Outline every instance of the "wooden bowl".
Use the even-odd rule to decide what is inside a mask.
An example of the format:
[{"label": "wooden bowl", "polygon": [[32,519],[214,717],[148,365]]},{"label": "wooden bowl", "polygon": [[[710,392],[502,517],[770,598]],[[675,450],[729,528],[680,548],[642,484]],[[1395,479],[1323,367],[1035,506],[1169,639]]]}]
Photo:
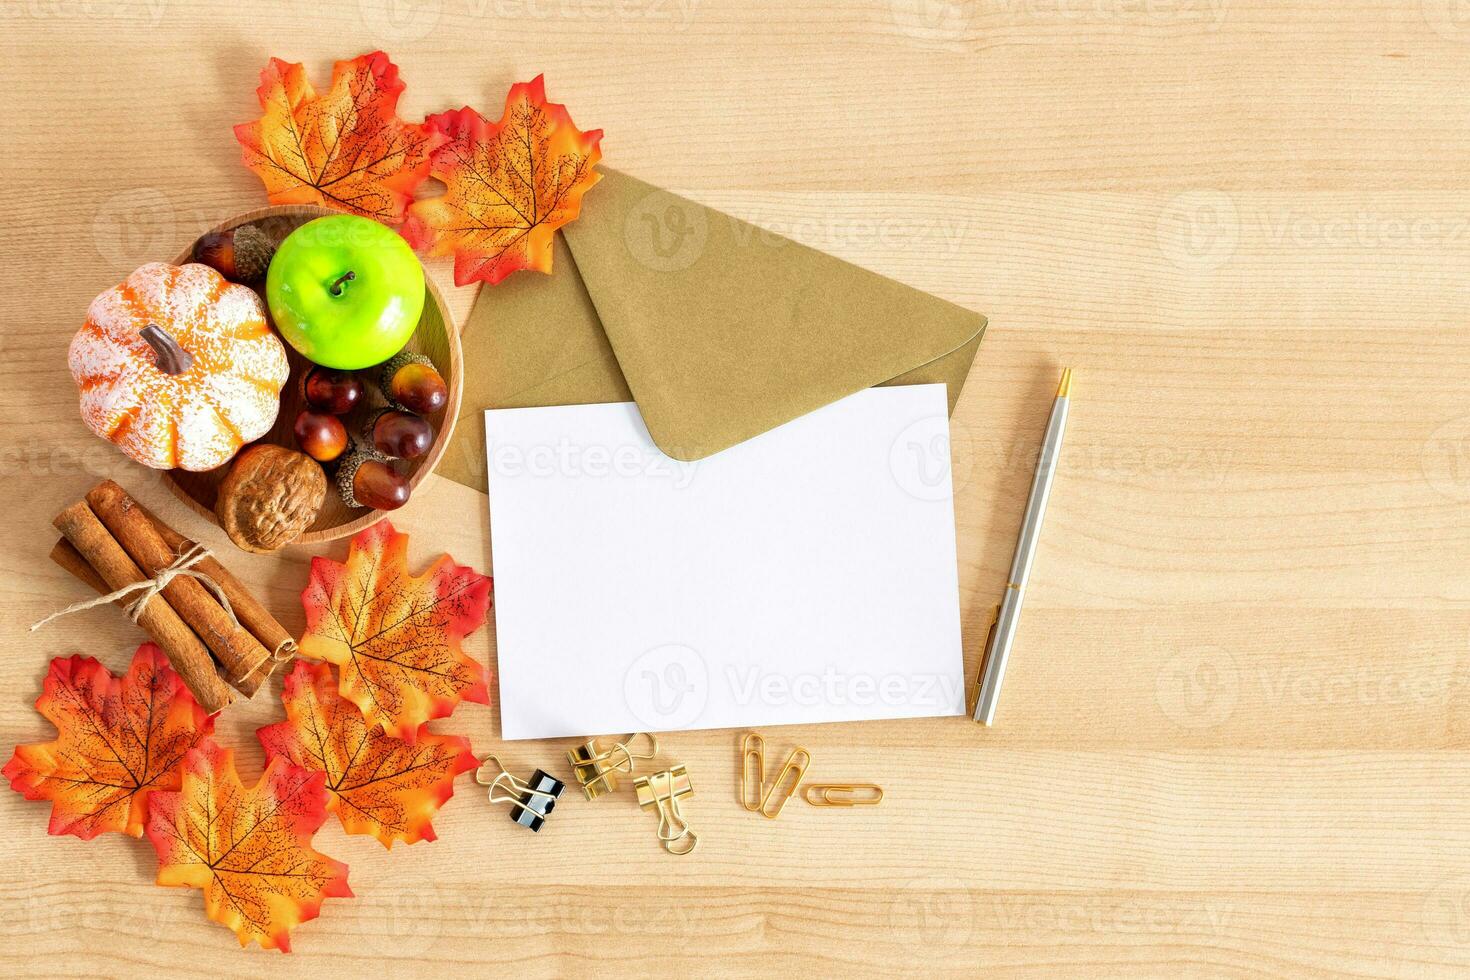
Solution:
[{"label": "wooden bowl", "polygon": [[[426,274],[426,298],[419,324],[404,349],[426,355],[446,381],[449,397],[444,410],[428,417],[437,435],[429,451],[418,459],[396,461],[393,466],[406,475],[413,491],[433,470],[449,444],[458,415],[463,386],[461,342],[446,301],[431,277]],[[330,486],[317,520],[294,543],[316,543],[353,535],[394,512],[346,507],[335,490],[336,463],[324,464]],[[257,209],[232,218],[210,230],[217,233],[247,224],[256,224],[277,243],[302,224],[317,217],[343,213],[332,209],[310,205],[282,205]],[[231,462],[213,470],[195,473],[179,469],[164,471],[163,478],[175,495],[208,521],[218,524],[214,511],[218,487],[228,472]],[[281,394],[281,408],[274,426],[260,441],[297,449],[292,431],[295,419],[304,402],[301,393],[301,379],[313,365],[283,341],[290,365],[290,377]],[[377,368],[359,371],[367,393],[363,403],[342,419],[353,439],[360,439],[360,427],[367,414],[387,404],[377,385]],[[192,260],[193,242],[173,260],[177,266]],[[411,498],[405,508],[414,506]]]}]

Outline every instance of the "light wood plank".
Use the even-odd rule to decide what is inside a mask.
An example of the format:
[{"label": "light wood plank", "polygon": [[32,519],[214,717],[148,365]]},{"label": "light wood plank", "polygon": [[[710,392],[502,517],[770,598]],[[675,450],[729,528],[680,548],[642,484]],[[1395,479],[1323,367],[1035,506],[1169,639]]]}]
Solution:
[{"label": "light wood plank", "polygon": [[[26,974],[373,975],[850,975],[1422,977],[1470,971],[1470,564],[1470,294],[1462,287],[1470,253],[1470,104],[1465,101],[1470,25],[1450,0],[1085,0],[876,0],[858,4],[648,0],[334,0],[317,4],[134,0],[111,5],[36,1],[1,7],[0,289],[3,293],[0,483],[11,538],[0,554],[5,668],[0,674],[0,746],[49,736],[32,707],[47,658],[81,649],[120,669],[139,635],[108,609],[30,635],[24,625],[81,594],[46,558],[52,513],[107,475],[216,548],[294,630],[309,558],[333,547],[246,557],[78,423],[63,351],[93,294],[264,196],[239,159],[229,126],[252,117],[257,71],[271,55],[306,61],[322,84],[333,59],[384,46],[404,70],[406,115],[472,103],[493,115],[508,84],[541,72],[580,125],[605,128],[607,163],[990,315],[992,325],[954,419],[953,457],[966,650],[973,668],[1006,567],[1057,367],[1077,367],[1077,405],[998,725],[985,733],[953,721],[791,728],[767,733],[774,753],[801,741],[823,776],[877,779],[889,789],[883,807],[826,814],[798,804],[771,825],[735,802],[736,732],[672,734],[665,743],[695,773],[700,851],[680,863],[656,851],[652,819],[624,799],[566,802],[534,840],[464,782],[436,824],[440,841],[391,851],[327,825],[320,846],[351,865],[354,892],[296,931],[293,956],[238,951],[229,933],[203,918],[198,893],[157,887],[146,841],[46,839],[43,807],[0,794],[0,970]],[[484,497],[432,479],[396,521],[422,562],[441,551],[490,567]],[[555,765],[569,741],[500,744],[497,709],[471,705],[435,725],[523,767]],[[250,777],[262,766],[253,730],[280,717],[271,692],[225,713],[218,728]],[[475,296],[430,263],[461,320]],[[467,644],[493,666],[493,628]]]}]

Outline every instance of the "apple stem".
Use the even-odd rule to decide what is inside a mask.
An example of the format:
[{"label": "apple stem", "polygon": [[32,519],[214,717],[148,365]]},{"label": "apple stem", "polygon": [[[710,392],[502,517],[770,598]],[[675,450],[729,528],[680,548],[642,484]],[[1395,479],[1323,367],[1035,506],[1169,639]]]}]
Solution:
[{"label": "apple stem", "polygon": [[330,291],[333,296],[341,296],[343,292],[343,285],[347,282],[355,280],[355,271],[348,271],[334,281],[329,288]]}]

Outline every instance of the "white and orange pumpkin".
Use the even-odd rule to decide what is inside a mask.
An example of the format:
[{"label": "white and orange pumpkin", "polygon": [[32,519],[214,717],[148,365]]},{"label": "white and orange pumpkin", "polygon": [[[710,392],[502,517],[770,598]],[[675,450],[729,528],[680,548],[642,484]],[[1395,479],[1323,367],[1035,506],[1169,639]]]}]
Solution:
[{"label": "white and orange pumpkin", "polygon": [[268,325],[260,297],[248,287],[229,283],[208,265],[149,263],[92,301],[86,322],[69,345],[69,365],[80,392],[81,415],[88,426],[140,464],[159,469],[210,470],[228,461],[245,444],[266,434],[276,419],[289,368],[284,347]]}]

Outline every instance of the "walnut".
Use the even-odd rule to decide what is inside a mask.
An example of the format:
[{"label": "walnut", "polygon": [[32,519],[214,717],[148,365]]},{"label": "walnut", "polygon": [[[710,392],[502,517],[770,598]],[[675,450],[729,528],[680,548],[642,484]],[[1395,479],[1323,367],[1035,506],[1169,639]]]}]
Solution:
[{"label": "walnut", "polygon": [[220,524],[234,543],[244,550],[256,553],[272,552],[293,541],[315,521],[326,493],[326,478],[319,464],[303,453],[272,444],[257,444],[240,453],[219,488],[215,511]]}]

